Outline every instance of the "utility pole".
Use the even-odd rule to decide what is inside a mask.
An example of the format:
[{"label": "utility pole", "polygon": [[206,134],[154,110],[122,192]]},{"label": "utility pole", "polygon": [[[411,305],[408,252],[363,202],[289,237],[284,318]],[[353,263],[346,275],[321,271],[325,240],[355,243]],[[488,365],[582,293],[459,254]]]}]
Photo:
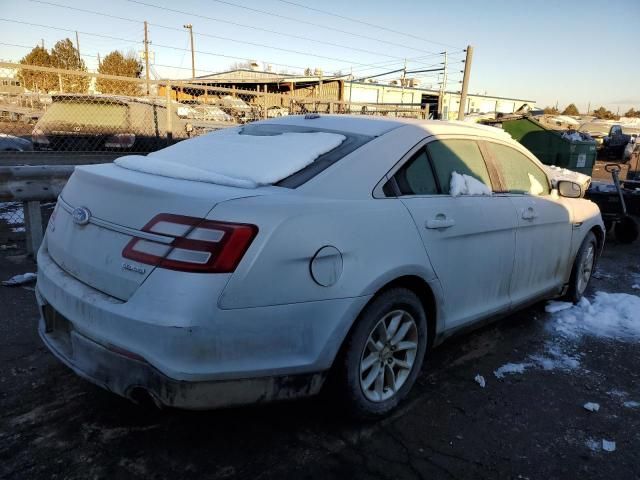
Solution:
[{"label": "utility pole", "polygon": [[587,112],[586,112],[587,114],[588,116],[591,110],[590,107],[590,101],[588,103]]},{"label": "utility pole", "polygon": [[78,58],[79,66],[80,68],[81,62],[81,58],[80,51],[79,40],[78,31],[75,31],[76,41],[76,46]]},{"label": "utility pole", "polygon": [[467,45],[466,54],[465,64],[462,87],[460,102],[458,113],[458,119],[459,121],[463,120],[465,115],[468,86],[472,62],[473,52],[473,48],[471,45]]},{"label": "utility pole", "polygon": [[443,53],[444,58],[443,67],[443,74],[441,83],[440,87],[440,91],[438,111],[438,115],[441,120],[443,119],[444,105],[444,96],[446,92],[447,77],[448,65],[448,55],[446,50]]},{"label": "utility pole", "polygon": [[190,24],[187,24],[183,25],[184,28],[189,30],[190,35],[190,39],[192,67],[192,79],[195,79],[195,63],[194,46],[193,33],[192,24],[188,23]]},{"label": "utility pole", "polygon": [[150,79],[149,74],[150,76],[149,67],[149,51],[148,44],[149,46],[148,35],[148,25],[147,21],[144,21],[144,45],[145,49],[144,53],[145,59],[145,69],[146,91],[146,95],[149,96],[150,92]]},{"label": "utility pole", "polygon": [[[399,103],[403,104],[404,102],[404,90],[406,82],[406,70],[407,72],[406,63],[406,58],[404,61],[402,76],[401,81],[402,88],[401,91],[401,102]],[[396,108],[396,112],[397,114],[397,110]]]},{"label": "utility pole", "polygon": [[44,40],[45,39],[41,38],[41,48],[44,49]]},{"label": "utility pole", "polygon": [[100,68],[101,64],[101,60],[99,52],[97,54],[98,69]]}]

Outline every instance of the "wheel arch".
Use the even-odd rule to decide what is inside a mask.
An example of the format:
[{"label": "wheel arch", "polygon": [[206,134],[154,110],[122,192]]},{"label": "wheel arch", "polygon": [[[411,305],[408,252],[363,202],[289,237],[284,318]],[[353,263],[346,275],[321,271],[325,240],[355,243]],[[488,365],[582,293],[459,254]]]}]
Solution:
[{"label": "wheel arch", "polygon": [[605,233],[603,229],[600,225],[594,225],[589,231],[594,234],[596,238],[597,246],[598,253],[602,252],[602,250],[604,246],[605,237]]},{"label": "wheel arch", "polygon": [[428,338],[427,349],[437,343],[438,322],[439,320],[436,293],[430,284],[423,277],[413,274],[405,274],[388,281],[377,289],[366,304],[364,304],[355,317],[348,330],[341,342],[336,354],[332,362],[331,371],[338,362],[340,358],[344,355],[347,342],[359,320],[362,313],[378,296],[384,292],[394,288],[405,288],[411,291],[417,295],[424,309],[427,318]]}]

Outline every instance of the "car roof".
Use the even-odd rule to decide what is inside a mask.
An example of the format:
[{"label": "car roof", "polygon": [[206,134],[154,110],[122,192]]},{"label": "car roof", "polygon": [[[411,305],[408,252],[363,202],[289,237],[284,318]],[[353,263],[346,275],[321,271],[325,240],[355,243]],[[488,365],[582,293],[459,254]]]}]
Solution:
[{"label": "car roof", "polygon": [[394,129],[406,126],[418,127],[426,132],[425,136],[451,134],[482,136],[503,140],[507,139],[511,140],[511,136],[499,128],[466,122],[433,120],[419,120],[407,118],[395,118],[361,115],[341,115],[308,114],[304,115],[290,115],[267,120],[260,123],[270,123],[308,127],[313,127],[341,132],[373,136],[380,136]]}]

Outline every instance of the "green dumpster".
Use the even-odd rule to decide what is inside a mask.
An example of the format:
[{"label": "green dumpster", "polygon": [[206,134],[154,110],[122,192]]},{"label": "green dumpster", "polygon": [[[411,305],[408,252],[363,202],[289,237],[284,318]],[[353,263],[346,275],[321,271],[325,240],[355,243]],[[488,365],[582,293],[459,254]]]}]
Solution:
[{"label": "green dumpster", "polygon": [[513,138],[528,149],[543,163],[547,165],[554,165],[591,176],[597,154],[596,149],[596,144],[594,140],[580,140],[563,137],[563,132],[549,129],[530,117],[502,121],[502,126]]}]

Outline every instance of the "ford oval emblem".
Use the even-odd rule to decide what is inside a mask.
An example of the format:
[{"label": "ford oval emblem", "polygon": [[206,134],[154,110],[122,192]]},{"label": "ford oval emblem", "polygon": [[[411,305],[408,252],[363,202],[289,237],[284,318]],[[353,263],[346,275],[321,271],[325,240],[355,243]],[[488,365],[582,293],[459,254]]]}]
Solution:
[{"label": "ford oval emblem", "polygon": [[74,222],[79,225],[85,225],[89,223],[91,216],[91,212],[87,208],[83,207],[73,209],[72,216]]}]

